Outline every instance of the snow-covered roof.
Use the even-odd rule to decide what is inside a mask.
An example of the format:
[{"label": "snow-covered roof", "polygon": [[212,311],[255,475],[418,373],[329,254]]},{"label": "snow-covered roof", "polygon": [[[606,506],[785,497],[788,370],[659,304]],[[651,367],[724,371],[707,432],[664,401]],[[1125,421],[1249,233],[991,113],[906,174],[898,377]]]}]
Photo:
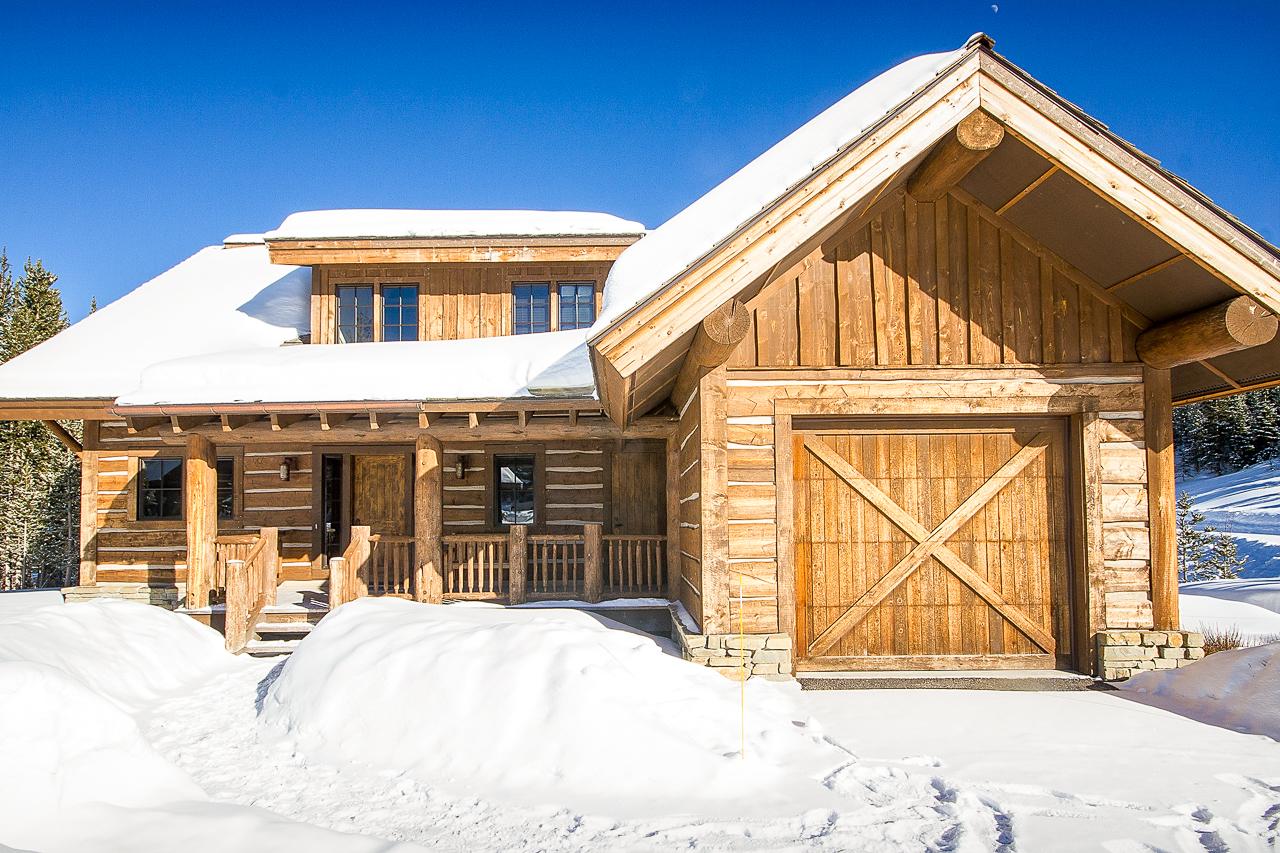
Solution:
[{"label": "snow-covered roof", "polygon": [[257,347],[156,363],[144,370],[138,387],[117,400],[121,406],[153,406],[244,403],[485,400],[530,397],[592,397],[595,389],[584,330],[540,334],[455,340],[361,343],[330,346]]},{"label": "snow-covered roof", "polygon": [[632,308],[648,298],[737,231],[760,212],[865,133],[967,53],[976,36],[959,50],[925,55],[910,59],[875,77],[808,122],[634,244],[626,249],[612,266],[605,286],[603,306],[594,330],[600,334]]},{"label": "snow-covered roof", "polygon": [[212,247],[202,250],[38,346],[0,366],[0,399],[109,399],[137,388],[144,369],[158,360],[188,357],[250,347],[276,347],[309,331],[311,274],[308,268],[270,264],[265,246]]},{"label": "snow-covered roof", "polygon": [[597,212],[519,210],[431,210],[352,209],[338,210],[303,211],[289,215],[278,228],[263,235],[267,241],[363,239],[545,237],[610,236],[631,236],[644,234],[646,228],[640,223]]}]

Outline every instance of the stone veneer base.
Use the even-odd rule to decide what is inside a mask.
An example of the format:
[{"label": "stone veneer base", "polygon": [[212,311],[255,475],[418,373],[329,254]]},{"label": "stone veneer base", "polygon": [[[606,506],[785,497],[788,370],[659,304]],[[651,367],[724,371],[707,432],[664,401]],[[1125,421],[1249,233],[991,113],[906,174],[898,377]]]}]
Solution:
[{"label": "stone veneer base", "polygon": [[757,634],[701,634],[689,631],[683,624],[679,613],[672,610],[672,635],[685,659],[709,667],[730,679],[740,680],[746,677],[758,677],[770,680],[790,680],[792,676],[792,644],[789,635],[781,633]]},{"label": "stone veneer base", "polygon": [[177,608],[179,603],[177,586],[154,586],[144,583],[99,583],[94,585],[62,588],[65,603],[83,602],[101,598],[115,598],[160,606],[172,610]]},{"label": "stone veneer base", "polygon": [[1205,657],[1204,636],[1196,631],[1104,630],[1097,635],[1097,655],[1099,675],[1106,681],[1126,680],[1141,671],[1175,669]]}]

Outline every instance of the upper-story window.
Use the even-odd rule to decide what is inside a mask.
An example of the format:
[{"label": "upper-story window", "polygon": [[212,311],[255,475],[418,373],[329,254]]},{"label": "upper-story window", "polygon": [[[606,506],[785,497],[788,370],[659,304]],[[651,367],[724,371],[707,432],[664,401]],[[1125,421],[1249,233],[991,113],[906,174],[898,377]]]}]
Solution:
[{"label": "upper-story window", "polygon": [[418,341],[418,287],[414,285],[390,285],[382,287],[382,341]]},{"label": "upper-story window", "polygon": [[585,328],[593,325],[596,315],[596,283],[591,281],[565,281],[518,283],[513,285],[513,330],[515,334],[524,334]]},{"label": "upper-story window", "polygon": [[524,334],[551,331],[550,286],[549,282],[516,284],[513,287],[514,311],[514,334]]},{"label": "upper-story window", "polygon": [[[407,341],[418,340],[418,299],[419,289],[417,285],[390,284],[377,287],[370,285],[341,285],[336,288],[337,302],[337,333],[339,343],[350,343],[376,341]],[[375,324],[375,318],[381,321]]]},{"label": "upper-story window", "polygon": [[559,308],[559,330],[581,329],[589,327],[595,322],[595,282],[562,282],[557,284]]},{"label": "upper-story window", "polygon": [[371,285],[345,285],[337,287],[338,340],[341,344],[374,341],[374,291]]}]

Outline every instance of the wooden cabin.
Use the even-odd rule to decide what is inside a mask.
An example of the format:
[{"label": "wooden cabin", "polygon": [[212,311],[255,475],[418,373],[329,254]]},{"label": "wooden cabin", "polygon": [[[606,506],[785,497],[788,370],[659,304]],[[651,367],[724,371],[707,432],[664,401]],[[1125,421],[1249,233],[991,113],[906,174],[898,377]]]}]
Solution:
[{"label": "wooden cabin", "polygon": [[[1280,383],[1280,252],[1192,188],[996,53],[984,35],[954,51],[914,58],[861,87],[654,231],[602,214],[471,211],[327,211],[296,214],[266,236],[242,235],[210,248],[0,369],[0,415],[84,422],[81,585],[67,594],[142,597],[225,622],[229,644],[242,648],[285,582],[311,586],[317,614],[359,595],[400,595],[426,602],[637,599],[669,601],[675,635],[688,658],[727,672],[779,676],[822,670],[1059,668],[1119,679],[1139,669],[1180,666],[1203,653],[1178,623],[1171,413],[1174,404]],[[159,327],[153,349],[94,348],[182,304],[179,328]]]}]

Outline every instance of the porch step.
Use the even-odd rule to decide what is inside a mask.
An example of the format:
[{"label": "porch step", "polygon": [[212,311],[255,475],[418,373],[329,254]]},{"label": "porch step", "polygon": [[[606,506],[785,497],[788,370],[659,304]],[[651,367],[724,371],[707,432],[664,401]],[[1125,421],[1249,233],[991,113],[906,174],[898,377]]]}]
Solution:
[{"label": "porch step", "polygon": [[243,653],[256,657],[264,657],[289,655],[296,649],[300,641],[296,639],[282,640],[271,640],[253,639],[246,644]]},{"label": "porch step", "polygon": [[795,675],[802,690],[941,689],[1016,691],[1073,691],[1114,689],[1082,674],[1051,670],[998,670],[994,671],[914,671],[802,672]]},{"label": "porch step", "polygon": [[310,633],[314,627],[314,623],[302,621],[292,621],[288,622],[260,622],[252,627],[258,639],[296,638],[300,639]]}]

